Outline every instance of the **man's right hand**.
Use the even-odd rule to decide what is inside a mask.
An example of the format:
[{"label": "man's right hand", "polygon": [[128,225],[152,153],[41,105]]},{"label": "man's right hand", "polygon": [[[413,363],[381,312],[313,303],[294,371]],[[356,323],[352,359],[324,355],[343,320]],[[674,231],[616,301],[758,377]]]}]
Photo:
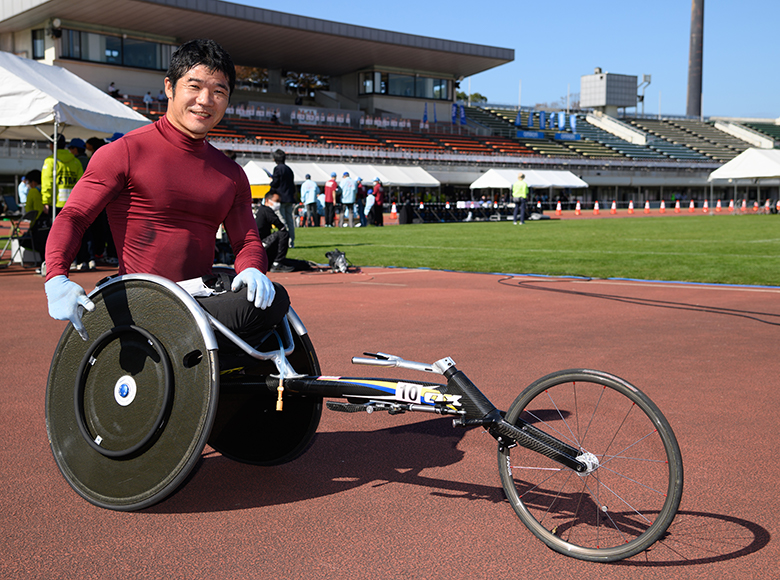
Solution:
[{"label": "man's right hand", "polygon": [[47,296],[49,313],[51,317],[57,320],[69,320],[83,340],[88,341],[89,337],[81,319],[84,309],[91,312],[95,309],[95,305],[87,296],[83,288],[74,282],[70,281],[64,274],[53,277],[45,283],[45,291]]}]

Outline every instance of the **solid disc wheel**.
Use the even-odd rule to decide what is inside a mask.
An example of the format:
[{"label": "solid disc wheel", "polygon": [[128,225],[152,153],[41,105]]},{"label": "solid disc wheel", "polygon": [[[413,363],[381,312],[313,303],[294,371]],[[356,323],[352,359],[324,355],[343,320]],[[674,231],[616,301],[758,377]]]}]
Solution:
[{"label": "solid disc wheel", "polygon": [[55,352],[50,370],[46,398],[46,416],[49,439],[57,465],[70,485],[87,500],[102,507],[120,510],[133,510],[153,505],[174,491],[184,480],[199,460],[215,416],[218,390],[216,345],[208,346],[202,330],[201,310],[191,297],[166,280],[133,276],[113,279],[90,296],[97,308],[82,319],[93,342],[84,342],[70,324],[66,329]]},{"label": "solid disc wheel", "polygon": [[632,556],[648,548],[664,534],[677,512],[683,489],[683,469],[680,451],[671,427],[658,409],[646,395],[622,379],[602,372],[580,369],[557,372],[539,379],[520,394],[506,413],[506,421],[520,425],[520,419],[579,450],[579,459],[590,468],[582,475],[522,446],[499,448],[498,463],[503,487],[512,507],[526,526],[552,549],[575,558],[594,561],[614,561]]}]

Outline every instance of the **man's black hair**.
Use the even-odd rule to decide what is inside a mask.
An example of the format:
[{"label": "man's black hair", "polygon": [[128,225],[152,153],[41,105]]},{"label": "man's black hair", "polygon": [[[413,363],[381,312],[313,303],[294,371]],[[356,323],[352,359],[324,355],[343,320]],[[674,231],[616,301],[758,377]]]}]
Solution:
[{"label": "man's black hair", "polygon": [[169,68],[166,74],[172,85],[174,92],[177,82],[191,69],[200,65],[207,67],[210,71],[220,71],[227,77],[229,84],[229,91],[231,96],[235,86],[236,74],[234,64],[229,54],[215,41],[207,39],[194,39],[183,44],[175,50],[171,57]]},{"label": "man's black hair", "polygon": [[41,172],[40,170],[34,169],[27,173],[26,177],[28,181],[32,181],[37,183],[40,184],[41,182]]},{"label": "man's black hair", "polygon": [[279,195],[278,191],[274,190],[269,190],[264,197],[264,202],[270,200],[275,196],[279,196]]},{"label": "man's black hair", "polygon": [[284,163],[286,159],[286,155],[284,151],[280,149],[278,149],[273,152],[273,158],[274,160],[277,164]]},{"label": "man's black hair", "polygon": [[[66,139],[64,135],[60,133],[60,134],[57,135],[57,149],[65,149],[66,147]],[[51,135],[50,140],[50,144],[53,144],[54,140],[54,135]]]},{"label": "man's black hair", "polygon": [[90,137],[86,142],[86,144],[91,146],[94,152],[95,151],[107,143],[104,140],[97,137]]}]

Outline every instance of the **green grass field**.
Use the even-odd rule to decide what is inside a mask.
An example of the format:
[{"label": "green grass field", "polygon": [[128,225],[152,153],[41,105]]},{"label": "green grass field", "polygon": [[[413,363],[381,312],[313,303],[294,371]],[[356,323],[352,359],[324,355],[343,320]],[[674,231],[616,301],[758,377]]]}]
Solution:
[{"label": "green grass field", "polygon": [[381,228],[312,228],[296,230],[296,245],[288,257],[326,263],[325,252],[337,247],[345,252],[349,261],[356,266],[389,266],[481,272],[524,273],[608,278],[613,277],[661,280],[780,286],[780,215],[715,216],[702,215],[643,218],[546,220],[515,226],[510,222],[493,222],[388,226]]}]

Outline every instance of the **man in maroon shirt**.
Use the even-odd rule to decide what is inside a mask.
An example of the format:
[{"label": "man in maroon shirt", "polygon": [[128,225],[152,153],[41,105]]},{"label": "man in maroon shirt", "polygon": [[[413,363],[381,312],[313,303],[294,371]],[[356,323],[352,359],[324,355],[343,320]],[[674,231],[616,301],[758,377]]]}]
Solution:
[{"label": "man in maroon shirt", "polygon": [[336,173],[332,172],[331,177],[326,183],[324,189],[325,221],[325,227],[333,227],[335,207],[340,188],[336,180]]},{"label": "man in maroon shirt", "polygon": [[[268,263],[251,210],[251,191],[245,174],[239,166],[206,141],[207,133],[222,119],[235,83],[235,69],[229,55],[215,41],[195,40],[184,44],[171,56],[171,64],[164,82],[169,105],[166,115],[153,124],[134,131],[94,152],[87,171],[52,225],[46,249],[47,280],[45,285],[51,317],[71,321],[84,340],[88,339],[80,316],[95,307],[81,287],[66,277],[84,231],[105,207],[118,252],[119,273],[145,273],[158,275],[179,282],[211,275],[217,229],[223,223],[231,240],[237,273],[230,291],[200,299],[202,306],[248,342],[281,320],[289,307],[289,298],[282,287],[271,283],[265,275]],[[230,344],[218,337],[221,346]]]}]

